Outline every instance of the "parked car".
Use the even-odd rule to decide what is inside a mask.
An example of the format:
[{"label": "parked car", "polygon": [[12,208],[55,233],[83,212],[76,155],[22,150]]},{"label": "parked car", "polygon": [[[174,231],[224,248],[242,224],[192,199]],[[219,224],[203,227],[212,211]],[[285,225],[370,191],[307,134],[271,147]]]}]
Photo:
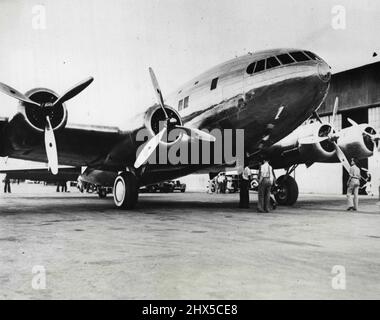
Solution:
[{"label": "parked car", "polygon": [[[230,172],[225,172],[226,182],[226,192],[230,193],[234,193],[238,191],[239,191],[240,186],[239,185],[239,176],[236,171],[228,171]],[[257,191],[258,189],[258,174],[257,170],[251,170],[250,183],[250,190]],[[217,176],[210,180],[209,181],[207,188],[207,192],[209,193],[213,193],[217,191],[217,177],[219,176]]]},{"label": "parked car", "polygon": [[175,191],[179,191],[183,193],[186,191],[186,185],[185,183],[181,183],[180,180],[176,180],[174,181],[173,182],[173,192]]},{"label": "parked car", "polygon": [[166,181],[141,187],[139,192],[146,193],[156,193],[154,192],[170,193],[176,191],[185,192],[186,188],[186,184],[181,183],[179,180],[168,180],[170,181]]}]

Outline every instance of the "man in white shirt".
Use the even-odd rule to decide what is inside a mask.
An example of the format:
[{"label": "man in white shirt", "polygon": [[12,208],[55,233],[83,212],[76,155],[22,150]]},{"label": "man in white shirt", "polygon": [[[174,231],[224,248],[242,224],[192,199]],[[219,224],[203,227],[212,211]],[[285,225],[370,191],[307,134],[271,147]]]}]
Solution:
[{"label": "man in white shirt", "polygon": [[357,167],[355,159],[351,159],[351,166],[349,170],[349,178],[347,184],[347,211],[354,210],[352,211],[357,211],[358,209],[358,194],[360,185],[361,173],[359,168]]},{"label": "man in white shirt", "polygon": [[273,168],[272,168],[267,160],[263,160],[263,162],[260,167],[259,171],[259,175],[258,198],[258,211],[261,212],[269,212],[270,206],[271,190],[274,180],[274,175]]}]

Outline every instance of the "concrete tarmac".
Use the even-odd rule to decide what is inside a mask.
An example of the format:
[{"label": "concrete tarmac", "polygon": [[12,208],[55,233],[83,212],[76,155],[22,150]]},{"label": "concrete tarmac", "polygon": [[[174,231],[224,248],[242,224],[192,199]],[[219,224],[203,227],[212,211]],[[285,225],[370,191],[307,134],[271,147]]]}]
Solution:
[{"label": "concrete tarmac", "polygon": [[[237,209],[238,194],[210,195],[205,193],[141,194],[138,209],[129,212],[116,210],[111,197],[101,200],[95,195],[82,195],[73,188],[70,193],[56,193],[55,188],[38,185],[12,185],[14,193],[9,195],[0,194],[0,299],[225,299],[380,299],[380,208],[376,199],[366,197],[360,199],[360,212],[346,212],[344,196],[319,196],[301,195],[298,203],[293,207],[281,207],[270,213],[255,212],[256,195],[251,193],[251,209]],[[31,284],[43,275],[36,266],[42,266],[46,272],[46,288],[37,290]]]}]

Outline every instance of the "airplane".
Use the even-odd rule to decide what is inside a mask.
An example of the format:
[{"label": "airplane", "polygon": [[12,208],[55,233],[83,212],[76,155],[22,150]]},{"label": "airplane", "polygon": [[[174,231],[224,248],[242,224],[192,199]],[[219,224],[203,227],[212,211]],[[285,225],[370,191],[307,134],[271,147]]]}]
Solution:
[{"label": "airplane", "polygon": [[354,158],[360,160],[379,154],[379,146],[380,135],[373,127],[366,123],[358,124],[350,119],[348,119],[352,126],[337,131],[333,126],[334,120],[338,111],[338,97],[336,97],[332,114],[331,121],[328,123],[321,120],[316,112],[312,118],[316,118],[316,122],[309,122],[299,127],[286,137],[270,146],[261,152],[269,161],[274,169],[286,169],[286,174],[278,178],[274,190],[274,195],[278,204],[283,205],[292,205],[298,200],[298,188],[297,183],[294,178],[290,175],[300,164],[304,164],[309,168],[314,162],[325,163],[341,163],[346,171],[349,172],[350,165],[347,159]]},{"label": "airplane", "polygon": [[[112,187],[115,206],[121,209],[133,209],[137,203],[139,187],[162,181],[175,179],[192,173],[217,171],[227,164],[224,158],[222,163],[211,162],[195,164],[151,164],[148,160],[160,146],[166,147],[166,152],[183,144],[205,142],[216,145],[221,138],[208,133],[214,129],[244,129],[244,141],[240,141],[247,155],[259,154],[263,148],[283,139],[313,114],[323,102],[328,92],[331,76],[331,67],[316,54],[306,50],[282,48],[257,52],[229,60],[212,68],[184,84],[165,99],[153,70],[149,69],[157,103],[147,108],[133,119],[133,124],[126,130],[110,127],[67,125],[68,113],[65,103],[83,90],[93,81],[91,77],[81,82],[60,96],[52,90],[44,88],[33,89],[23,94],[7,85],[0,83],[0,91],[19,100],[19,110],[12,119],[0,119],[0,156],[48,163],[49,168],[54,175],[58,172],[58,157],[60,164],[77,167],[87,167],[81,178],[86,182],[106,187]],[[138,142],[137,136],[142,129],[147,129],[150,139]],[[167,140],[167,134],[176,129],[184,131],[172,141]]]}]

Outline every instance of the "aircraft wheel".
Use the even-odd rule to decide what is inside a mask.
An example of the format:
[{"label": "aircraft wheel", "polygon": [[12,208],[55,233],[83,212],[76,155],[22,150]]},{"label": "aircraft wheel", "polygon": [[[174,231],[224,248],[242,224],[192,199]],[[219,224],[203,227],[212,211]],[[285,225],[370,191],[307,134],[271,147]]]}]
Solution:
[{"label": "aircraft wheel", "polygon": [[114,184],[113,192],[114,202],[117,208],[130,210],[134,208],[137,202],[138,196],[138,188],[136,176],[130,172],[124,172],[116,177]]},{"label": "aircraft wheel", "polygon": [[278,204],[280,205],[291,206],[297,201],[299,193],[297,182],[290,176],[286,176],[284,175],[279,177],[276,181],[277,189],[275,193],[275,198]]},{"label": "aircraft wheel", "polygon": [[98,194],[99,198],[100,198],[102,199],[107,197],[107,190],[104,188],[99,188]]}]

